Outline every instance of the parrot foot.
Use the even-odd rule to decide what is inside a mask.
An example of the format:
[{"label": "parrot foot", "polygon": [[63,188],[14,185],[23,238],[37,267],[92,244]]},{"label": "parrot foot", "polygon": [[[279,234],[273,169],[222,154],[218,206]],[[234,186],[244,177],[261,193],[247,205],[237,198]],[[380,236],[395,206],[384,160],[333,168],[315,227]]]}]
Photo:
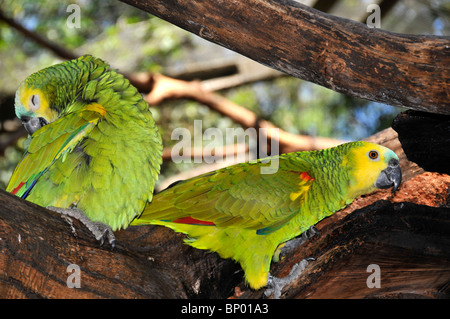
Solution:
[{"label": "parrot foot", "polygon": [[71,217],[76,219],[86,226],[96,239],[96,240],[100,242],[101,247],[104,243],[105,238],[113,249],[115,246],[115,237],[111,227],[107,225],[100,222],[93,222],[80,210],[76,208],[62,208],[49,206],[45,208],[53,211],[58,213],[69,223],[72,228],[72,232],[74,232],[73,224],[69,222],[68,217]]},{"label": "parrot foot", "polygon": [[287,242],[286,243],[282,248],[281,253],[280,253],[282,256],[285,255],[298,247],[308,241],[315,236],[320,234],[318,230],[316,229],[314,225],[313,225],[305,231],[298,237]]},{"label": "parrot foot", "polygon": [[274,254],[273,261],[277,262],[289,253],[315,236],[320,234],[318,230],[316,229],[314,225],[313,225],[305,231],[298,237],[290,240],[279,246],[276,250]]},{"label": "parrot foot", "polygon": [[267,282],[267,288],[264,293],[265,297],[270,297],[273,293],[273,299],[279,299],[281,295],[282,290],[286,285],[290,284],[296,280],[301,274],[307,266],[309,261],[316,260],[312,257],[308,257],[297,263],[293,266],[289,274],[282,278],[275,277],[269,274]]}]

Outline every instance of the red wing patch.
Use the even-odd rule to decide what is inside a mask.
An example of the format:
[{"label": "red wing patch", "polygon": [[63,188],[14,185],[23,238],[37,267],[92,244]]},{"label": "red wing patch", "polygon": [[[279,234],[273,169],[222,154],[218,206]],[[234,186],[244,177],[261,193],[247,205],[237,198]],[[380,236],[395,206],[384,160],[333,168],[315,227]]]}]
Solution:
[{"label": "red wing patch", "polygon": [[24,181],[23,183],[22,181],[16,188],[15,187],[11,193],[14,195],[16,195],[17,192],[21,189],[23,185],[25,185]]},{"label": "red wing patch", "polygon": [[171,221],[175,223],[187,224],[198,225],[214,226],[216,225],[212,222],[208,221],[204,221],[193,218],[189,216],[187,217],[181,218]]},{"label": "red wing patch", "polygon": [[296,171],[289,171],[296,174],[299,174],[300,179],[306,182],[311,181],[315,180],[313,179],[315,178],[313,178],[308,174],[310,173],[304,172],[300,172],[300,173]]},{"label": "red wing patch", "polygon": [[300,178],[305,181],[315,180],[313,179],[315,178],[313,178],[306,172],[301,172],[300,174]]}]

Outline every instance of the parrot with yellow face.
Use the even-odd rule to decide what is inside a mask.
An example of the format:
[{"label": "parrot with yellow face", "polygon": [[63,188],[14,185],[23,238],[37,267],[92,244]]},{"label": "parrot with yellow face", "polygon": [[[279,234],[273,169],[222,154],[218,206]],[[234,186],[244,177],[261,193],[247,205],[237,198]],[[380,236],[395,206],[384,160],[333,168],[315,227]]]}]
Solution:
[{"label": "parrot with yellow face", "polygon": [[113,241],[112,231],[127,227],[132,220],[143,211],[144,207],[152,198],[155,183],[158,177],[162,160],[162,141],[147,103],[143,99],[138,91],[121,75],[110,69],[109,64],[91,55],[82,57],[46,68],[31,75],[21,84],[16,93],[15,104],[16,115],[22,122],[29,134],[24,156],[15,169],[6,190],[20,197],[44,207],[51,207],[55,210],[70,215],[83,212],[87,218],[79,217],[87,222],[92,222],[88,227],[100,241],[107,231],[108,240]]},{"label": "parrot with yellow face", "polygon": [[[271,260],[278,247],[307,231],[311,227],[324,218],[342,209],[360,195],[369,193],[378,188],[391,188],[397,190],[401,182],[401,172],[397,155],[391,149],[375,144],[363,141],[346,143],[326,150],[291,153],[247,163],[238,164],[182,181],[155,195],[152,202],[146,205],[143,213],[133,221],[130,225],[162,225],[187,235],[186,243],[196,248],[217,252],[223,258],[230,258],[240,263],[245,273],[246,280],[251,288],[258,289],[267,285],[276,298],[280,296],[282,287],[287,283],[269,274]],[[290,277],[295,278],[306,266],[308,261],[304,260],[297,265]],[[269,174],[262,173],[262,168],[268,168],[274,160],[278,161],[278,170]]]}]

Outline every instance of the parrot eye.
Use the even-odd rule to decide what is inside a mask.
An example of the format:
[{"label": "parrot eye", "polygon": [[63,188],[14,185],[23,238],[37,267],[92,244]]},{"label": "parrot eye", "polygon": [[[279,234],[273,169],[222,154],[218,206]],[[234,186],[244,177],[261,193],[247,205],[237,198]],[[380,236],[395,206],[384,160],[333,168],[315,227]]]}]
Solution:
[{"label": "parrot eye", "polygon": [[372,150],[368,152],[368,156],[371,160],[375,160],[378,159],[379,155],[377,151],[373,150]]},{"label": "parrot eye", "polygon": [[32,95],[30,100],[31,102],[31,108],[33,111],[37,111],[35,110],[39,109],[40,105],[39,96],[37,95]]}]

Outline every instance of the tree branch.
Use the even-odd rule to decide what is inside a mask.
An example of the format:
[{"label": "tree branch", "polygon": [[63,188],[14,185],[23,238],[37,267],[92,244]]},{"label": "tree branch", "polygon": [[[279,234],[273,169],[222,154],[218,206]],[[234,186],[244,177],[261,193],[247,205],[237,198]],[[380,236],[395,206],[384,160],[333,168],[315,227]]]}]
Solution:
[{"label": "tree branch", "polygon": [[[110,246],[100,247],[99,244],[82,224],[74,219],[72,228],[57,214],[0,190],[0,298],[180,298],[184,298],[195,295],[196,282],[206,265],[213,264],[220,268],[225,265],[227,270],[219,275],[211,274],[211,280],[203,280],[200,289],[214,281],[229,280],[237,267],[233,262],[222,260],[216,255],[203,253],[181,243],[182,236],[162,227],[131,227],[125,231],[116,232],[117,243],[112,251]],[[69,276],[75,272],[67,270],[69,265],[75,265],[79,267],[80,288],[69,288],[67,283],[74,282]],[[212,296],[224,295],[223,291],[215,293],[212,289]],[[232,286],[224,287],[230,293]]]},{"label": "tree branch", "polygon": [[[151,105],[157,105],[167,99],[188,99],[196,101],[207,106],[223,115],[228,117],[245,128],[263,128],[267,129],[267,139],[269,140],[273,138],[274,131],[271,129],[278,129],[278,138],[281,153],[305,150],[321,149],[335,146],[343,142],[334,138],[315,137],[293,134],[278,128],[273,124],[266,120],[259,119],[255,113],[217,94],[204,90],[200,81],[184,81],[175,79],[159,74],[154,74],[151,81],[152,85],[151,91],[143,98]],[[131,78],[135,84],[139,78]]]},{"label": "tree branch", "polygon": [[168,21],[205,39],[231,49],[263,64],[297,77],[326,87],[345,94],[374,101],[435,113],[450,114],[450,89],[448,85],[450,81],[450,41],[448,37],[397,34],[369,28],[362,24],[320,12],[292,0],[255,0],[226,2],[215,0],[192,0],[187,6],[185,2],[173,0],[121,0],[127,3]]},{"label": "tree branch", "polygon": [[13,19],[8,17],[4,15],[3,11],[0,8],[0,21],[3,21],[26,37],[34,41],[41,46],[49,50],[59,57],[63,59],[70,60],[79,57],[72,52],[54,43],[36,33],[29,30],[24,27]]}]

